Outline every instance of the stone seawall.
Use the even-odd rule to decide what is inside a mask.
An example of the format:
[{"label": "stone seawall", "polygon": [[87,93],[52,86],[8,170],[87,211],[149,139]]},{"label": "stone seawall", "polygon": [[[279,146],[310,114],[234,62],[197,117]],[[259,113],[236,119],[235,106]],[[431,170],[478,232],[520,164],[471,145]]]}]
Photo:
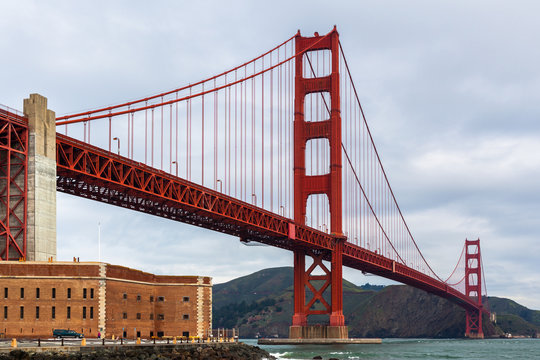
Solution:
[{"label": "stone seawall", "polygon": [[146,360],[219,360],[223,359],[234,360],[253,360],[274,359],[269,353],[257,347],[251,346],[241,343],[232,344],[210,343],[204,344],[160,345],[108,346],[65,347],[56,349],[52,348],[24,348],[12,350],[8,352],[0,353],[0,360],[54,360],[58,359],[69,360],[87,360],[110,359],[125,360],[129,359]]}]

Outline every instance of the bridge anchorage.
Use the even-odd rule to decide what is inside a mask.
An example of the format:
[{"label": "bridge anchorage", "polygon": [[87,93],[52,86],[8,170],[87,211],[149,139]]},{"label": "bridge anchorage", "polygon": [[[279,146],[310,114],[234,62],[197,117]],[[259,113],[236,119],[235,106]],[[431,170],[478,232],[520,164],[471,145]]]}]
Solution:
[{"label": "bridge anchorage", "polygon": [[[291,339],[321,338],[348,339],[348,330],[343,312],[342,266],[381,276],[421,289],[452,301],[466,310],[466,337],[483,338],[482,315],[488,312],[482,303],[483,280],[479,240],[466,240],[462,255],[450,279],[442,280],[431,268],[416,244],[391,188],[365,118],[336,28],[327,34],[304,37],[299,33],[271,50],[233,69],[190,85],[141,99],[80,113],[56,117],[47,107],[47,99],[34,93],[24,102],[24,115],[10,109],[0,109],[0,259],[5,260],[46,260],[56,257],[55,190],[62,192],[190,224],[291,251],[294,259],[294,312],[290,334]],[[322,317],[324,325],[314,326]]]}]

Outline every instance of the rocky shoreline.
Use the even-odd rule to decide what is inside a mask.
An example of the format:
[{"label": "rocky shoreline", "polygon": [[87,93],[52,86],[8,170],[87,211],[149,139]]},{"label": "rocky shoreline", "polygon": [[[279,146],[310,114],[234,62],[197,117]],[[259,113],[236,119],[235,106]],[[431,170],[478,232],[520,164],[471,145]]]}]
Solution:
[{"label": "rocky shoreline", "polygon": [[117,346],[113,347],[86,347],[77,352],[58,350],[49,350],[37,352],[31,350],[17,349],[13,350],[8,353],[0,353],[0,360],[98,360],[102,359],[129,360],[218,360],[261,360],[266,359],[271,360],[276,359],[267,352],[255,346],[252,346],[241,343],[233,344],[229,344],[209,343],[211,344],[194,344],[178,346],[137,346],[121,347]]}]

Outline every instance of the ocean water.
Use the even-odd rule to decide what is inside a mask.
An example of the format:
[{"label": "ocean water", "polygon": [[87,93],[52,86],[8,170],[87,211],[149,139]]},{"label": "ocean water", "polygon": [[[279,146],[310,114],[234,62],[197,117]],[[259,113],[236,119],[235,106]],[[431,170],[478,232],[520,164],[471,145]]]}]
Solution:
[{"label": "ocean water", "polygon": [[247,344],[258,346],[264,349],[279,359],[296,359],[300,360],[311,359],[316,356],[320,356],[326,360],[333,358],[342,360],[347,359],[368,359],[387,360],[410,359],[466,359],[474,360],[531,359],[540,359],[540,339],[493,339],[479,340],[457,339],[383,339],[382,344],[355,345],[337,345],[333,346],[317,345],[289,346],[285,345],[269,346],[257,345],[256,340],[241,340]]}]

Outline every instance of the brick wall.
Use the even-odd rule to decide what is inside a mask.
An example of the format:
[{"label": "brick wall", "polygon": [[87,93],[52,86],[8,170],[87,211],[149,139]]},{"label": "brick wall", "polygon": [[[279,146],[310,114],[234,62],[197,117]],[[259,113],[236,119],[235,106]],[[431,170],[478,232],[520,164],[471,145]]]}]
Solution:
[{"label": "brick wall", "polygon": [[[97,280],[55,277],[55,279],[45,278],[24,278],[2,279],[0,287],[0,331],[9,337],[51,337],[53,329],[58,328],[72,329],[82,333],[89,337],[95,337],[97,333],[98,321]],[[86,298],[83,298],[83,289],[86,289]],[[95,295],[91,298],[92,289]],[[83,318],[83,308],[86,313]],[[7,319],[6,314],[5,309],[7,309]]]},{"label": "brick wall", "polygon": [[[6,337],[51,337],[54,328],[71,329],[83,333],[87,337],[96,337],[98,332],[108,337],[112,335],[133,338],[137,337],[164,336],[202,336],[207,329],[211,328],[211,278],[192,276],[159,276],[120,266],[95,263],[86,263],[0,262],[0,333],[4,333]],[[100,310],[105,315],[100,324]],[[7,317],[4,317],[4,306],[7,310]],[[24,312],[21,319],[21,306]],[[21,287],[24,293],[21,298]],[[53,299],[53,288],[56,294]]]}]

